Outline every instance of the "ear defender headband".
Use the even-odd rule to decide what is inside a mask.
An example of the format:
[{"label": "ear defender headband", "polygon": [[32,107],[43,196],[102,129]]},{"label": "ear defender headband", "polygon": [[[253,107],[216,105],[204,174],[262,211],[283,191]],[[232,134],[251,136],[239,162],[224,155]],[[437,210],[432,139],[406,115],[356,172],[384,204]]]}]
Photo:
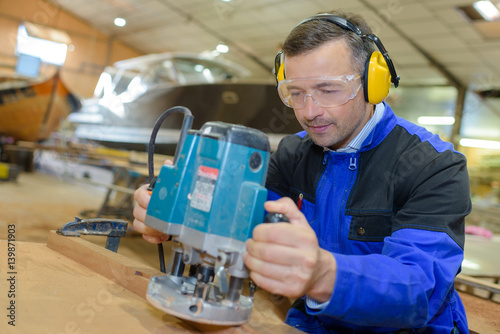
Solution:
[{"label": "ear defender headband", "polygon": [[[365,101],[373,104],[377,104],[381,102],[388,96],[391,81],[397,89],[400,78],[397,74],[392,61],[389,56],[387,51],[378,37],[372,34],[365,35],[356,25],[344,18],[336,15],[326,13],[316,15],[301,21],[296,27],[308,22],[316,20],[322,20],[330,22],[346,30],[351,31],[360,37],[371,40],[377,47],[379,51],[373,52],[366,62],[363,77],[363,85]],[[284,56],[281,50],[275,58],[275,66],[274,73],[276,77],[277,83],[285,79],[284,64]]]}]

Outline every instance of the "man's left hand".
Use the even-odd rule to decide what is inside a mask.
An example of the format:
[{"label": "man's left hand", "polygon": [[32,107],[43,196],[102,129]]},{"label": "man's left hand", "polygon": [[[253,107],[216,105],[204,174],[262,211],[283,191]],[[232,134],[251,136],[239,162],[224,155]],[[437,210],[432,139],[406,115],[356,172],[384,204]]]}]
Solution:
[{"label": "man's left hand", "polygon": [[306,294],[319,302],[325,302],[329,300],[334,288],[336,273],[336,264],[335,259],[331,253],[320,248],[316,235],[304,216],[290,198],[282,198],[276,201],[269,201],[265,203],[265,209],[269,212],[276,212],[284,214],[288,219],[290,223],[277,223],[261,224],[255,227],[252,238],[246,241],[247,252],[243,255],[244,263],[251,272],[250,277],[256,285],[274,294],[295,298],[300,297]]}]

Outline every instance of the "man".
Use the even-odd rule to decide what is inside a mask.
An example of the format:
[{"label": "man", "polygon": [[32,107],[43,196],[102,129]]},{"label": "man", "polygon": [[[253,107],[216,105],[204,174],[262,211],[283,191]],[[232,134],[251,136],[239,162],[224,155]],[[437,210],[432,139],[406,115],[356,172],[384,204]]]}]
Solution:
[{"label": "man", "polygon": [[[304,21],[293,29],[283,45],[283,55],[277,67],[278,91],[284,102],[294,109],[296,117],[306,131],[284,138],[271,159],[266,186],[269,191],[269,201],[264,204],[267,211],[284,213],[291,223],[259,224],[248,241],[244,262],[251,272],[250,277],[259,287],[274,293],[297,299],[287,316],[286,322],[306,332],[317,333],[371,332],[382,333],[468,333],[465,311],[453,283],[463,260],[464,218],[470,211],[469,184],[465,158],[437,136],[396,116],[385,102],[374,101],[368,96],[384,82],[374,84],[368,79],[372,64],[366,64],[376,47],[385,52],[362,18],[348,13],[335,12],[331,15],[319,15]],[[142,224],[149,197],[142,187],[136,192],[135,227],[148,241],[156,243],[168,238]],[[389,58],[384,54],[393,82],[395,73]]]}]

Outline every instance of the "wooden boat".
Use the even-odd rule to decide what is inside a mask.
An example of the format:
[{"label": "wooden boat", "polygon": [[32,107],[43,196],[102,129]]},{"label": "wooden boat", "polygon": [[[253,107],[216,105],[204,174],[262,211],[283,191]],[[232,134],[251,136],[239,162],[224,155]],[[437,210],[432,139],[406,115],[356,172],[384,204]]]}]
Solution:
[{"label": "wooden boat", "polygon": [[36,83],[31,82],[9,81],[2,83],[3,89],[0,89],[0,134],[13,137],[17,140],[30,141],[40,141],[48,138],[52,132],[58,129],[61,120],[67,117],[71,111],[79,107],[79,102],[70,92],[61,80],[58,70],[51,78],[45,81]]}]

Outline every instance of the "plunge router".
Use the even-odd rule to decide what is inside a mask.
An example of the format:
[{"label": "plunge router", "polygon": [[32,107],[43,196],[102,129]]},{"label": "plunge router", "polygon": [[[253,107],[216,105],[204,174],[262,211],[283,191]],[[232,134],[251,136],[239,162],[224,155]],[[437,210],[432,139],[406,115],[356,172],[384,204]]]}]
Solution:
[{"label": "plunge router", "polygon": [[253,309],[253,294],[251,288],[248,297],[242,294],[244,280],[250,276],[243,263],[242,255],[245,251],[245,241],[251,237],[254,227],[264,221],[264,203],[267,198],[267,191],[264,185],[266,178],[270,154],[269,140],[263,132],[239,125],[234,125],[221,122],[208,122],[198,131],[190,130],[179,143],[174,165],[163,165],[154,185],[145,224],[173,237],[173,253],[167,274],[150,278],[147,300],[156,307],[177,317],[197,322],[221,325],[237,325],[247,322]]}]

